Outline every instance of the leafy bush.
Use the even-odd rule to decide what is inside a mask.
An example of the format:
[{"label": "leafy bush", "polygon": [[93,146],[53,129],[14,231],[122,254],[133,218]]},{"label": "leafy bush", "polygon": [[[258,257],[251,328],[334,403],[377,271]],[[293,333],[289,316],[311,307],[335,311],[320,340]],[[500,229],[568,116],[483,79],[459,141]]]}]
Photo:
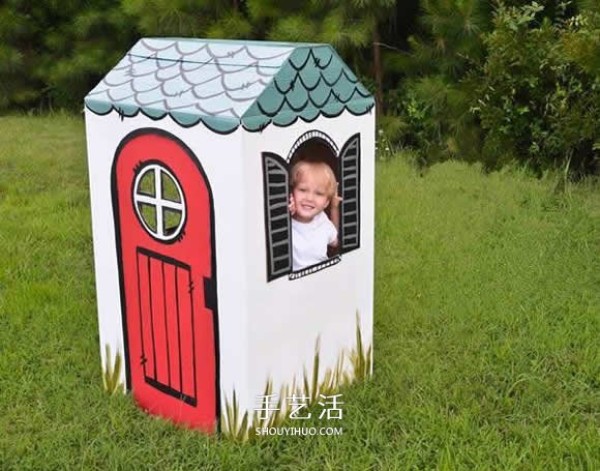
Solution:
[{"label": "leafy bush", "polygon": [[451,158],[482,161],[486,169],[498,168],[513,161],[523,164],[539,174],[546,169],[561,168],[573,176],[600,174],[600,8],[595,0],[581,0],[576,4],[570,1],[526,2],[516,1],[478,2],[467,0],[423,0],[422,34],[410,40],[412,49],[404,64],[406,79],[398,111],[402,124],[402,144],[418,149],[421,162],[427,164]]},{"label": "leafy bush", "polygon": [[472,102],[471,84],[467,78],[456,83],[439,74],[409,81],[404,93],[403,108],[400,115],[403,133],[401,141],[404,146],[418,150],[420,155],[419,162],[423,165],[428,165],[451,158],[459,158],[465,160],[474,160],[478,157],[474,150],[478,148],[479,138],[479,128],[470,109]]},{"label": "leafy bush", "polygon": [[547,18],[539,19],[544,7],[535,2],[519,7],[500,6],[494,14],[494,29],[483,38],[488,52],[479,72],[476,103],[472,109],[479,119],[483,133],[482,156],[488,167],[497,168],[511,157],[525,164],[536,172],[555,167],[567,168],[575,175],[598,172],[598,148],[600,141],[600,77],[588,59],[594,57],[588,49],[594,44],[588,37],[596,38],[595,52],[600,52],[598,40],[600,30],[593,20],[597,16],[584,14],[568,18],[565,10],[559,11],[553,21]]}]

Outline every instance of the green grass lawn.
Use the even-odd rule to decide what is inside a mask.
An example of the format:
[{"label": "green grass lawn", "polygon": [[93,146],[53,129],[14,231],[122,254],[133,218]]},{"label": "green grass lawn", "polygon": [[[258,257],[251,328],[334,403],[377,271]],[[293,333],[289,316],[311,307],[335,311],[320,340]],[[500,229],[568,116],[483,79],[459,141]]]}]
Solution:
[{"label": "green grass lawn", "polygon": [[376,281],[374,376],[370,382],[344,389],[343,436],[331,437],[266,437],[249,444],[240,444],[182,429],[138,411],[129,396],[109,396],[103,391],[99,355],[83,120],[79,118],[60,115],[42,118],[0,117],[0,469],[322,469],[396,469],[419,468],[460,469],[598,469],[600,461],[600,188],[582,184],[556,196],[551,179],[534,180],[518,171],[482,175],[478,168],[458,163],[437,164],[421,177],[400,157],[377,165]]}]

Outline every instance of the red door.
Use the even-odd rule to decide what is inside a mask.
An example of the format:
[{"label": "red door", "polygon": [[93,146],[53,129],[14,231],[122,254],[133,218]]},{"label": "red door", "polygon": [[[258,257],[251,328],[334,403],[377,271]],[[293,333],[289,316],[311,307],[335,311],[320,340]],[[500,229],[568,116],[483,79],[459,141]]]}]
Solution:
[{"label": "red door", "polygon": [[159,130],[143,130],[127,136],[119,146],[113,168],[112,179],[121,288],[124,313],[124,325],[129,371],[129,384],[139,405],[150,412],[193,427],[214,431],[217,417],[217,326],[212,197],[208,182],[198,161],[186,145],[173,136]]}]

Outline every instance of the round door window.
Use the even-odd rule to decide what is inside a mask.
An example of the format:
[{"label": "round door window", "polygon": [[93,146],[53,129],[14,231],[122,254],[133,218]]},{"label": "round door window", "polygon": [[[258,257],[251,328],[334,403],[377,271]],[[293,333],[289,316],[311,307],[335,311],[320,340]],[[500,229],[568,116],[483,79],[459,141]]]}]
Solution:
[{"label": "round door window", "polygon": [[178,237],[181,232],[185,222],[186,213],[184,196],[180,184],[172,173],[162,165],[154,163],[142,167],[135,178],[133,190],[133,199],[136,213],[141,224],[151,236],[162,241],[170,241]]}]

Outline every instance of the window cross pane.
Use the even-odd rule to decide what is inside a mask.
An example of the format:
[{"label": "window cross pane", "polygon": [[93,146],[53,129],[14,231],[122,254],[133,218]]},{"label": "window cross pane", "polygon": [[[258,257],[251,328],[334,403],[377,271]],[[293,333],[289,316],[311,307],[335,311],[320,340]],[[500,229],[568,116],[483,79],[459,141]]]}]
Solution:
[{"label": "window cross pane", "polygon": [[165,167],[159,164],[148,164],[141,169],[136,177],[134,185],[133,196],[137,216],[145,230],[153,237],[165,241],[170,241],[179,235],[184,225],[186,212],[184,196],[180,184],[172,173]]}]

